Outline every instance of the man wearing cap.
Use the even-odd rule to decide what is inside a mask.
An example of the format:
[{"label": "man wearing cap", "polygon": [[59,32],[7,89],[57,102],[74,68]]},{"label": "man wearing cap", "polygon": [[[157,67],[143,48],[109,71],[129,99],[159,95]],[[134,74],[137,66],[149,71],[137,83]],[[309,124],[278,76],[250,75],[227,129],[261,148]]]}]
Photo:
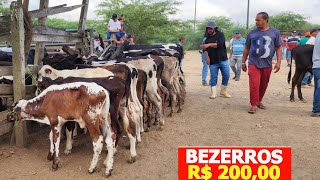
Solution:
[{"label": "man wearing cap", "polygon": [[241,31],[236,29],[235,34],[236,35],[233,39],[231,46],[232,47],[230,50],[230,61],[231,59],[230,65],[232,70],[235,74],[235,75],[233,79],[235,79],[235,81],[239,81],[240,77],[241,71],[242,58],[245,44],[246,40],[245,38],[241,37]]},{"label": "man wearing cap", "polygon": [[230,67],[227,55],[226,47],[225,42],[225,38],[223,33],[219,31],[217,26],[216,26],[215,22],[211,21],[209,21],[207,26],[206,27],[206,31],[207,29],[208,36],[203,46],[204,51],[206,56],[206,60],[209,65],[210,71],[210,83],[212,95],[211,94],[210,99],[214,99],[217,97],[216,88],[217,83],[218,79],[218,73],[219,69],[220,69],[222,76],[222,80],[220,96],[228,98],[232,97],[227,93],[227,88],[230,75]]},{"label": "man wearing cap", "polygon": [[276,51],[277,61],[274,67],[274,72],[276,73],[280,70],[281,62],[281,39],[279,30],[269,27],[268,23],[269,17],[266,12],[259,12],[256,17],[256,24],[257,28],[249,32],[246,39],[246,44],[242,60],[242,70],[246,72],[247,70],[246,61],[249,54],[248,71],[249,78],[250,96],[250,101],[251,107],[248,113],[255,114],[258,108],[263,109],[267,107],[262,104],[262,100],[267,89],[272,69],[272,58]]},{"label": "man wearing cap", "polygon": [[316,117],[320,117],[320,35],[318,32],[318,34],[315,41],[313,55],[313,72],[315,85],[314,86],[314,91],[313,104],[313,108],[311,116]]},{"label": "man wearing cap", "polygon": [[288,37],[287,46],[288,46],[287,51],[287,63],[288,67],[290,66],[291,58],[291,52],[294,47],[298,46],[298,45],[300,41],[300,37],[295,34],[298,33],[294,30],[293,32],[292,30],[291,36]]},{"label": "man wearing cap", "polygon": [[112,33],[115,33],[118,41],[119,40],[120,40],[122,33],[120,33],[121,27],[121,22],[117,19],[117,15],[115,14],[113,14],[112,17],[112,19],[110,19],[108,24],[107,31],[106,36],[107,34],[107,39],[110,39]]}]

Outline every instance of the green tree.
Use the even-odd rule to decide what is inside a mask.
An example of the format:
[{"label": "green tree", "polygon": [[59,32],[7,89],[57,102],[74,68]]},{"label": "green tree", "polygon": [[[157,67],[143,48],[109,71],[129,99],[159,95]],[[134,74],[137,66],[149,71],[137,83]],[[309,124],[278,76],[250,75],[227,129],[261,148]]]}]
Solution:
[{"label": "green tree", "polygon": [[283,12],[279,14],[272,16],[270,16],[269,21],[269,25],[282,31],[290,31],[294,29],[303,30],[303,28],[307,26],[307,21],[309,18],[303,15],[295,13],[288,11],[290,12]]},{"label": "green tree", "polygon": [[[169,19],[169,15],[173,15],[177,13],[177,8],[181,3],[175,0],[172,1],[168,0],[156,2],[149,0],[106,0],[99,4],[100,9],[98,11],[98,15],[103,17],[106,23],[111,19],[111,15],[115,13],[119,15],[124,14],[126,18],[126,32],[134,35],[136,43],[146,43],[153,42],[157,39],[163,41],[175,39],[170,35],[178,35],[180,31],[179,25],[181,25],[179,21],[172,21]],[[175,37],[176,39],[179,37]],[[106,24],[105,27],[106,30]]]},{"label": "green tree", "polygon": [[1,16],[5,15],[9,15],[10,13],[9,2],[6,0],[0,0],[0,14]]}]

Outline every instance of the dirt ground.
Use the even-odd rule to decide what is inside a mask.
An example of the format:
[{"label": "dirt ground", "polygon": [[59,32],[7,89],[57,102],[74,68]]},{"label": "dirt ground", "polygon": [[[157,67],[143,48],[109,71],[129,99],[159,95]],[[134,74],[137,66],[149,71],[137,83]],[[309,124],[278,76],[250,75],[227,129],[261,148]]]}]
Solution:
[{"label": "dirt ground", "polygon": [[[229,91],[233,98],[229,99],[219,98],[212,100],[208,98],[210,94],[209,87],[201,86],[201,69],[202,65],[199,52],[187,52],[183,66],[187,83],[187,98],[182,113],[176,114],[171,118],[166,118],[164,129],[160,131],[153,130],[143,135],[142,142],[137,146],[138,160],[133,164],[126,163],[129,158],[128,139],[122,139],[115,157],[113,175],[108,179],[136,179],[143,180],[154,179],[170,180],[177,179],[177,147],[182,146],[291,146],[293,154],[292,161],[292,176],[294,180],[318,180],[320,175],[320,139],[318,133],[320,122],[320,118],[313,118],[309,116],[312,108],[313,88],[303,89],[303,94],[308,103],[289,101],[290,86],[286,82],[288,71],[285,60],[282,64],[282,68],[278,74],[272,74],[270,83],[263,102],[269,108],[265,110],[259,110],[257,114],[251,115],[247,113],[249,105],[248,73],[242,73],[241,79],[238,83],[230,79]],[[51,171],[51,162],[46,161],[46,156],[49,149],[48,129],[28,140],[30,144],[24,149],[13,148],[4,143],[0,147],[0,179],[101,179],[105,168],[102,163],[107,154],[103,153],[102,158],[98,163],[97,172],[91,175],[87,173],[92,156],[92,145],[88,135],[80,135],[75,142],[72,153],[68,156],[61,154],[61,165],[56,173]],[[59,151],[62,152],[65,145],[63,140]]]}]

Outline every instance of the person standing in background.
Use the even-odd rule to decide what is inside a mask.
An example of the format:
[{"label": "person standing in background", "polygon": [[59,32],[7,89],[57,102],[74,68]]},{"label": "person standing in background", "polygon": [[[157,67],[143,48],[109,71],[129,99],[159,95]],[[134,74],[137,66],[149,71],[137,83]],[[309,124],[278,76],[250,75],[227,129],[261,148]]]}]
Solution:
[{"label": "person standing in background", "polygon": [[209,86],[209,85],[206,80],[208,72],[209,66],[207,63],[206,58],[205,52],[204,51],[203,46],[207,38],[207,34],[206,32],[202,41],[202,44],[201,49],[202,47],[201,56],[203,65],[202,68],[202,85],[205,86]]},{"label": "person standing in background", "polygon": [[286,59],[287,47],[287,38],[285,34],[284,33],[281,37],[282,45],[282,59]]},{"label": "person standing in background", "polygon": [[306,32],[304,37],[302,38],[301,39],[299,43],[299,45],[305,45],[310,38],[311,36],[310,32]]},{"label": "person standing in background", "polygon": [[300,41],[300,37],[295,34],[298,33],[294,30],[293,32],[292,30],[291,36],[288,37],[287,46],[288,46],[287,51],[287,65],[289,68],[291,61],[291,52],[294,47],[298,46],[298,45]]},{"label": "person standing in background", "polygon": [[183,65],[185,51],[184,50],[185,37],[184,36],[180,36],[179,39],[179,41],[177,45],[181,48],[181,54],[182,52],[181,57],[180,68],[181,72],[183,72],[182,69],[182,63]]},{"label": "person standing in background", "polygon": [[311,36],[310,39],[305,43],[307,44],[314,45],[315,43],[316,38],[318,33],[319,33],[319,29],[312,29],[310,32]]},{"label": "person standing in background", "polygon": [[236,30],[235,33],[235,37],[232,41],[230,53],[230,64],[231,68],[235,75],[233,79],[235,79],[235,81],[239,81],[240,80],[241,70],[242,58],[244,50],[244,48],[246,40],[245,38],[241,37],[241,32],[240,30]]}]

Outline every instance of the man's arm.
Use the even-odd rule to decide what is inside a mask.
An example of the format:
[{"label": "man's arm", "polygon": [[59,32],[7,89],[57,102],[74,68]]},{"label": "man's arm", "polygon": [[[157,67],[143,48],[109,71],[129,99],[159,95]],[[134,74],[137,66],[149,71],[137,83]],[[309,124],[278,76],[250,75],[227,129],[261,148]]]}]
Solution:
[{"label": "man's arm", "polygon": [[229,59],[231,60],[233,52],[233,48],[230,48],[230,52]]},{"label": "man's arm", "polygon": [[242,58],[242,69],[245,73],[247,70],[246,61],[249,54],[250,46],[245,46]]},{"label": "man's arm", "polygon": [[276,73],[280,70],[281,64],[282,50],[281,46],[277,46],[279,47],[276,47],[276,50],[277,62],[274,67],[274,73]]},{"label": "man's arm", "polygon": [[204,51],[206,57],[206,61],[209,66],[210,64],[210,58],[207,51]]}]

